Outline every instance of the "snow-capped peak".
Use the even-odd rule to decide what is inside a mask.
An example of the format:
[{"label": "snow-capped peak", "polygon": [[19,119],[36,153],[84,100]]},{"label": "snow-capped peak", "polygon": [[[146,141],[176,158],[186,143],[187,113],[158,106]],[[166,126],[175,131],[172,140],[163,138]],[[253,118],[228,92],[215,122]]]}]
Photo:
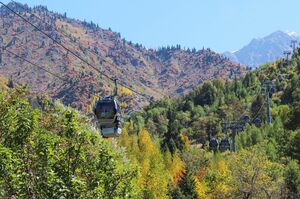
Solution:
[{"label": "snow-capped peak", "polygon": [[288,31],[286,32],[289,36],[294,37],[300,37],[300,34],[294,31]]}]

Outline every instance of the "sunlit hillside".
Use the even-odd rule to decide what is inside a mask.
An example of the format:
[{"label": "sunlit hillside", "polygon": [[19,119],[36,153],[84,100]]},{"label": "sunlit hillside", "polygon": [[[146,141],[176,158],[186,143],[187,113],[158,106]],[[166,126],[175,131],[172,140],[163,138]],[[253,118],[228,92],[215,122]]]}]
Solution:
[{"label": "sunlit hillside", "polygon": [[[134,108],[147,104],[149,96],[157,99],[168,96],[176,96],[190,91],[193,86],[201,85],[204,81],[218,77],[226,79],[232,76],[234,71],[237,75],[243,74],[244,68],[209,49],[182,49],[180,45],[162,48],[157,50],[147,49],[140,44],[135,44],[122,38],[120,33],[104,29],[93,23],[69,18],[62,14],[49,11],[45,7],[39,6],[34,8],[11,2],[8,6],[16,11],[27,20],[52,38],[52,40],[23,20],[2,6],[0,10],[1,22],[1,40],[8,51],[3,52],[0,73],[8,77],[12,77],[17,83],[29,83],[29,89],[34,92],[41,92],[46,93],[51,97],[61,99],[64,104],[71,105],[80,109],[87,108],[92,97],[97,94],[99,95],[110,94],[112,83],[105,75],[119,79],[119,83],[136,90],[143,94],[135,96]],[[67,80],[64,81],[25,61],[8,52],[10,51],[39,66],[44,67],[51,72]],[[71,49],[69,53],[65,48]]]}]

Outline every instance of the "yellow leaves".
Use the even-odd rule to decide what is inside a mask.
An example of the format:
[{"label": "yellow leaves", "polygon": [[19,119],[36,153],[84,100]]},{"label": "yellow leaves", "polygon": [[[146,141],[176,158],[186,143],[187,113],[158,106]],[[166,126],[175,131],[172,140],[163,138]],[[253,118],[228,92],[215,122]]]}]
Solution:
[{"label": "yellow leaves", "polygon": [[220,162],[219,160],[217,164],[218,172],[219,172],[221,176],[227,176],[229,174],[229,170],[227,165],[225,161],[226,160],[220,160]]},{"label": "yellow leaves", "polygon": [[158,152],[158,150],[152,141],[150,136],[147,130],[146,129],[142,129],[139,134],[139,147],[142,154],[143,152],[143,155],[150,156]]},{"label": "yellow leaves", "polygon": [[127,108],[127,104],[124,102],[119,102],[119,105],[121,109],[126,109]]},{"label": "yellow leaves", "polygon": [[206,199],[207,197],[206,193],[207,191],[207,187],[205,183],[206,182],[200,181],[196,176],[195,178],[196,190],[198,197],[198,199]]},{"label": "yellow leaves", "polygon": [[198,171],[196,179],[196,191],[198,194],[198,198],[230,198],[231,193],[232,189],[231,182],[232,179],[231,174],[225,159],[221,159],[217,158],[217,159],[213,161],[209,167],[210,168],[202,168]]},{"label": "yellow leaves", "polygon": [[119,90],[120,94],[125,94],[123,95],[131,96],[132,95],[132,91],[127,88],[123,87],[120,87]]},{"label": "yellow leaves", "polygon": [[174,186],[172,187],[176,187],[178,183],[182,178],[183,175],[185,171],[185,166],[183,162],[180,157],[178,152],[177,152],[173,155],[171,163],[167,168],[170,174],[171,178],[171,184]]},{"label": "yellow leaves", "polygon": [[120,146],[122,146],[126,148],[130,147],[129,146],[129,138],[127,128],[123,128],[122,131],[122,132],[119,138],[119,142],[118,142]]},{"label": "yellow leaves", "polygon": [[229,198],[232,192],[232,188],[229,184],[221,183],[217,185],[213,194],[214,196],[215,194],[214,198]]},{"label": "yellow leaves", "polygon": [[140,164],[141,168],[141,177],[139,179],[139,185],[140,183],[141,187],[145,188],[143,187],[147,186],[147,182],[146,178],[150,173],[149,174],[150,170],[150,163],[149,159],[147,159],[143,160]]},{"label": "yellow leaves", "polygon": [[139,158],[141,165],[142,174],[141,179],[142,186],[145,187],[145,192],[151,195],[150,198],[166,198],[167,189],[168,175],[167,177],[165,167],[162,156],[158,147],[152,140],[147,130],[146,129],[142,129],[139,134],[139,138],[138,142],[140,154],[139,152]]},{"label": "yellow leaves", "polygon": [[[168,171],[166,169],[164,160],[159,148],[156,144],[151,138],[148,131],[146,129],[142,129],[139,133],[139,136],[133,135],[129,136],[127,131],[130,127],[130,123],[125,123],[125,128],[124,126],[123,132],[119,140],[119,145],[126,147],[126,151],[128,156],[132,162],[136,163],[140,169],[140,173],[139,177],[137,181],[137,185],[141,190],[139,198],[155,198],[159,199],[167,197],[167,187],[169,179]],[[181,163],[175,157],[176,162],[180,165]],[[178,175],[178,172],[175,168],[174,173]],[[172,161],[169,163],[172,164]]]},{"label": "yellow leaves", "polygon": [[188,136],[181,134],[180,133],[180,137],[183,142],[184,146],[184,149],[187,150],[190,146],[190,145],[189,141]]},{"label": "yellow leaves", "polygon": [[282,167],[280,164],[276,163],[270,161],[263,150],[256,146],[247,150],[242,150],[237,154],[233,155],[231,162],[230,160],[231,165],[230,169],[233,176],[233,181],[236,188],[237,193],[241,193],[241,190],[250,192],[254,196],[258,198],[264,197],[262,190],[264,190],[270,193],[275,194],[280,192],[280,187],[282,186],[281,181],[278,177],[282,171]]},{"label": "yellow leaves", "polygon": [[220,159],[222,160],[218,160],[215,164],[216,164],[216,171],[215,169],[216,177],[216,181],[214,189],[214,194],[215,194],[221,197],[225,197],[230,195],[232,189],[231,185],[231,181],[232,179],[227,165],[225,160],[224,159]]}]

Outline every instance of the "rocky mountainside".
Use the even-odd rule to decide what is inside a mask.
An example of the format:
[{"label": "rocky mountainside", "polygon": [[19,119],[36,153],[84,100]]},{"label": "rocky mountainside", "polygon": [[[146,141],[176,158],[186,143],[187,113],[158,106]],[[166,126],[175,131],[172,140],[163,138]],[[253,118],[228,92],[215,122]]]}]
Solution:
[{"label": "rocky mountainside", "polygon": [[287,33],[282,31],[277,31],[263,38],[258,39],[254,39],[247,45],[241,49],[237,51],[233,52],[225,52],[223,55],[227,57],[231,60],[253,68],[257,68],[261,64],[263,64],[274,61],[279,58],[283,56],[283,52],[287,50],[291,50],[291,41],[294,40],[300,41],[300,35],[294,32]]},{"label": "rocky mountainside", "polygon": [[[120,34],[100,27],[92,22],[81,21],[74,19],[67,18],[65,14],[55,13],[42,6],[31,8],[26,5],[11,3],[7,5],[21,15],[78,55],[102,72],[112,77],[117,77],[121,83],[136,90],[146,96],[152,96],[157,99],[166,96],[176,96],[187,92],[204,81],[214,78],[228,79],[233,73],[242,74],[244,70],[242,66],[232,62],[223,56],[208,49],[196,50],[183,50],[180,45],[169,47],[163,47],[159,49],[148,49],[139,44],[135,44],[122,38]],[[0,36],[4,47],[30,61],[44,67],[48,70],[65,78],[67,82],[63,81],[28,63],[17,58],[13,55],[3,51],[0,69],[0,74],[12,79],[18,83],[28,83],[31,91],[35,93],[45,93],[51,97],[61,99],[63,103],[82,109],[89,107],[94,96],[108,94],[113,89],[113,83],[87,65],[42,34],[2,6],[0,12]],[[131,106],[142,106],[147,100],[142,96],[135,96]],[[123,89],[123,93],[131,94],[128,90]]]}]

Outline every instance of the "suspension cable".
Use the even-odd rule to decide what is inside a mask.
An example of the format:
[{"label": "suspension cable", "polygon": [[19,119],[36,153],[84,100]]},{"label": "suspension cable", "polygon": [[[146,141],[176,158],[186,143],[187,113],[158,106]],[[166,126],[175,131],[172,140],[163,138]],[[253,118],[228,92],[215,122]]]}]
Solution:
[{"label": "suspension cable", "polygon": [[[49,34],[42,30],[34,24],[18,13],[14,10],[9,7],[1,1],[0,0],[0,4],[10,11],[11,12],[20,18],[25,22],[29,24],[33,27],[38,31],[50,39],[55,43],[60,46],[65,50],[70,53],[74,56],[79,59],[90,67],[96,71],[100,74],[104,76],[111,81],[114,82],[115,78],[111,77],[100,70],[91,64],[86,60],[82,58],[74,52],[68,48],[59,41],[58,41],[50,36]],[[122,86],[130,90],[134,93],[143,97],[149,100],[151,98],[137,91],[126,85],[122,83],[119,84]]]},{"label": "suspension cable", "polygon": [[11,54],[19,59],[20,59],[40,69],[59,79],[65,82],[70,83],[67,79],[60,76],[59,75],[52,72],[48,70],[44,67],[38,65],[32,62],[31,61],[24,58],[11,51],[6,48],[3,48],[3,50]]}]

